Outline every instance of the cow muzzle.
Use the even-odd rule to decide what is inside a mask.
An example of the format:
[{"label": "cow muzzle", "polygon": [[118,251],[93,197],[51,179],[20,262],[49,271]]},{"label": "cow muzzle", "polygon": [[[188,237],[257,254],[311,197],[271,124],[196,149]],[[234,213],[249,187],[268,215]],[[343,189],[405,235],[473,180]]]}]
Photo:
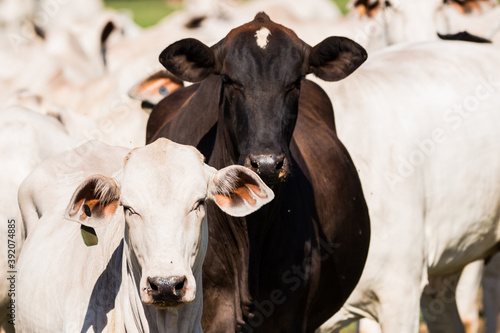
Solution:
[{"label": "cow muzzle", "polygon": [[290,164],[288,160],[284,154],[278,155],[271,154],[255,155],[250,154],[245,158],[244,166],[250,169],[258,174],[261,178],[267,185],[271,185],[276,184],[280,182],[284,182],[289,179],[290,173]]},{"label": "cow muzzle", "polygon": [[146,292],[150,295],[153,300],[152,305],[161,309],[173,307],[176,308],[185,304],[186,302],[184,298],[186,294],[187,286],[187,280],[186,276],[172,276],[167,278],[155,277],[148,277],[147,280]]}]

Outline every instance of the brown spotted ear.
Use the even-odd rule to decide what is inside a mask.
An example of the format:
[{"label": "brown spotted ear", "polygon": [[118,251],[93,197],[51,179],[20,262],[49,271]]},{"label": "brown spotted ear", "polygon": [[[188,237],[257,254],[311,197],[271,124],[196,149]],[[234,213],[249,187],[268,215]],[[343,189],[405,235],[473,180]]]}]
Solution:
[{"label": "brown spotted ear", "polygon": [[351,5],[354,9],[354,10],[358,12],[360,18],[364,17],[368,17],[372,18],[375,17],[381,8],[381,2],[378,0],[357,0]]},{"label": "brown spotted ear", "polygon": [[345,78],[357,69],[367,58],[367,53],[365,49],[354,41],[344,37],[329,37],[324,40],[309,50],[309,73],[313,73],[318,77],[326,81],[338,81]]},{"label": "brown spotted ear", "polygon": [[171,73],[183,81],[196,82],[203,80],[211,74],[215,72],[216,66],[216,60],[214,51],[208,46],[196,39],[189,38],[187,39],[183,39],[174,43],[169,46],[160,54],[159,59],[160,63]]},{"label": "brown spotted ear", "polygon": [[163,70],[155,73],[140,82],[131,88],[128,93],[129,97],[139,100],[147,102],[153,105],[158,104],[163,98],[179,88],[184,86],[183,81],[182,81],[165,70]]},{"label": "brown spotted ear", "polygon": [[274,193],[260,178],[256,173],[242,166],[234,165],[222,169],[218,171],[210,167],[207,167],[212,170],[213,175],[211,183],[209,183],[209,194],[208,198],[214,200],[217,205],[225,212],[230,215],[239,217],[248,215],[254,212],[264,205],[270,202],[274,197]]},{"label": "brown spotted ear", "polygon": [[473,14],[478,14],[483,12],[483,8],[482,6],[486,5],[486,7],[489,3],[488,1],[480,0],[452,0],[448,2],[454,7],[454,8],[462,14],[466,15]]},{"label": "brown spotted ear", "polygon": [[120,194],[120,191],[113,179],[99,175],[95,175],[86,179],[75,191],[66,210],[65,215],[66,219],[80,223],[82,226],[82,235],[85,242],[88,246],[97,244],[97,239],[94,228],[103,226],[110,222],[116,211]]}]

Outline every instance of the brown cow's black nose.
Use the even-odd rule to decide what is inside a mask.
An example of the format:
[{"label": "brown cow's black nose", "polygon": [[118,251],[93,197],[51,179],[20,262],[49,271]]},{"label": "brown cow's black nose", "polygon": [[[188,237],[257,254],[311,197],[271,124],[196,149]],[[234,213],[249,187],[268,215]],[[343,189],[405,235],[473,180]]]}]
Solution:
[{"label": "brown cow's black nose", "polygon": [[266,184],[274,184],[285,180],[289,173],[288,166],[288,162],[285,155],[275,155],[271,154],[265,155],[255,155],[250,154],[246,158],[244,166],[252,170],[258,174]]},{"label": "brown cow's black nose", "polygon": [[149,284],[148,293],[152,296],[155,303],[159,303],[163,304],[167,306],[174,305],[179,303],[183,297],[186,291],[186,276],[173,276],[168,278],[152,277],[154,278],[149,277],[147,280],[148,284]]}]

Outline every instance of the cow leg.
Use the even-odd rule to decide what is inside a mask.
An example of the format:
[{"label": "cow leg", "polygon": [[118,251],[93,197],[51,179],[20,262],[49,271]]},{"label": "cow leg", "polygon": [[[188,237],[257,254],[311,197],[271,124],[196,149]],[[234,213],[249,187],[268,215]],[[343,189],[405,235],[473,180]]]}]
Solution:
[{"label": "cow leg", "polygon": [[479,315],[478,298],[484,262],[483,260],[477,260],[467,265],[464,269],[461,275],[456,292],[457,305],[460,317],[465,327],[466,333],[477,333],[479,329]]},{"label": "cow leg", "polygon": [[5,321],[1,324],[0,331],[0,333],[14,333],[15,331],[14,326],[11,324]]},{"label": "cow leg", "polygon": [[407,288],[395,288],[395,292],[384,296],[391,296],[391,299],[381,299],[381,310],[379,314],[379,321],[382,332],[387,333],[408,332],[417,333],[419,329],[419,310],[420,288],[413,287],[419,283],[415,282],[410,290],[408,283]]},{"label": "cow leg", "polygon": [[359,319],[358,324],[357,333],[381,333],[381,328],[379,324],[375,321],[367,318],[364,318],[360,320]]},{"label": "cow leg", "polygon": [[486,333],[497,333],[498,325],[498,317],[500,310],[500,254],[496,254],[484,267],[482,284],[483,290],[483,304],[486,321]]},{"label": "cow leg", "polygon": [[429,278],[429,282],[423,291],[421,298],[421,306],[422,314],[427,325],[430,333],[466,333],[460,318],[456,302],[455,294],[461,272],[454,274],[443,276]]}]

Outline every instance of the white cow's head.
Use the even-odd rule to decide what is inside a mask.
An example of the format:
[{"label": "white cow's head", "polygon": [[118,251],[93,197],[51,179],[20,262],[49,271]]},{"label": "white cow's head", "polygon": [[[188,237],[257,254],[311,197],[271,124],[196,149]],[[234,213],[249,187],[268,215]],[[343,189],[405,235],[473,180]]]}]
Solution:
[{"label": "white cow's head", "polygon": [[195,148],[177,144],[165,139],[160,139],[149,145],[132,150],[125,159],[125,164],[119,179],[115,180],[99,175],[92,176],[82,183],[74,194],[67,211],[66,217],[90,228],[100,227],[114,218],[119,218],[126,223],[125,227],[126,257],[135,273],[139,286],[139,293],[143,303],[161,308],[176,307],[194,300],[196,293],[196,276],[201,277],[201,267],[207,246],[206,201],[211,199],[225,212],[234,216],[248,215],[273,199],[274,194],[255,173],[241,166],[229,166],[218,171],[203,163],[203,157]]}]

